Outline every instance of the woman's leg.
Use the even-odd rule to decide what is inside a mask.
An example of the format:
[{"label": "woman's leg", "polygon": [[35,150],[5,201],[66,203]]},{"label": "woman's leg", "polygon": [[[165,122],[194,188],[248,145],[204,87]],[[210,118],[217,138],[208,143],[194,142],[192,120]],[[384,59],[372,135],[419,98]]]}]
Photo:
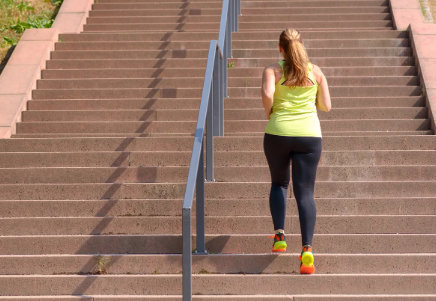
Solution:
[{"label": "woman's leg", "polygon": [[287,145],[286,146],[288,137],[265,134],[264,141],[264,151],[269,167],[271,176],[270,205],[270,209],[274,226],[274,230],[284,229],[286,209],[286,202],[287,194],[290,178],[290,154]]},{"label": "woman's leg", "polygon": [[314,232],[316,220],[316,206],[314,200],[314,188],[317,168],[321,154],[321,138],[315,137],[300,137],[295,138],[296,146],[296,150],[293,154],[292,159],[292,172],[293,190],[297,203],[299,214],[301,234],[302,236],[302,245],[312,245],[312,240]]}]

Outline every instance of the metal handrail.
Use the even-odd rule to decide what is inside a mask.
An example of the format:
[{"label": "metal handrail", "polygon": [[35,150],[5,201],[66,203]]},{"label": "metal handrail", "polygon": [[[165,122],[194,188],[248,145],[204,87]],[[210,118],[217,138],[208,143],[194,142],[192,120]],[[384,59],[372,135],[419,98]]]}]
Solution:
[{"label": "metal handrail", "polygon": [[224,98],[227,94],[227,60],[231,55],[231,33],[238,29],[238,17],[240,13],[240,0],[223,0],[223,5],[220,25],[219,40],[210,40],[210,44],[199,111],[189,171],[182,210],[182,226],[183,244],[182,267],[183,273],[182,277],[183,301],[192,301],[192,208],[195,189],[196,197],[196,249],[195,254],[208,254],[205,247],[204,208],[205,175],[204,168],[204,134],[206,125],[206,181],[214,181],[214,163],[213,136],[224,136]]}]

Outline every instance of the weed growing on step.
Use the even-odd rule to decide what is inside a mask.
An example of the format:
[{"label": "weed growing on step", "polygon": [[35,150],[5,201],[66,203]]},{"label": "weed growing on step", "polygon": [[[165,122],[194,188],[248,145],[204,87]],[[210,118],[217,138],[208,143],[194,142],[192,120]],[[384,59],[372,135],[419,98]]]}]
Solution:
[{"label": "weed growing on step", "polygon": [[[0,60],[4,66],[3,60],[10,56],[14,46],[17,44],[24,31],[29,28],[47,28],[51,27],[55,16],[63,0],[0,0],[0,32],[1,36],[0,45]],[[1,73],[2,68],[0,68]]]},{"label": "weed growing on step", "polygon": [[233,61],[229,61],[228,63],[228,67],[229,69],[234,67],[234,65],[235,65]]},{"label": "weed growing on step", "polygon": [[93,274],[107,274],[107,270],[106,270],[108,262],[109,262],[109,258],[105,258],[104,256],[100,255],[99,254],[96,258],[96,265],[95,265]]}]

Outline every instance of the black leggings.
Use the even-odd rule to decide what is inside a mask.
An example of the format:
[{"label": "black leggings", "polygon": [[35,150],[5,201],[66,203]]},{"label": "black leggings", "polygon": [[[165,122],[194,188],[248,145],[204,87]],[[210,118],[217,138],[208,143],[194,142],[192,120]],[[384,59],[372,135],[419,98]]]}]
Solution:
[{"label": "black leggings", "polygon": [[316,208],[313,195],[317,168],[321,153],[321,145],[322,139],[319,137],[290,137],[265,134],[264,139],[264,150],[268,163],[271,175],[270,208],[275,230],[280,229],[284,229],[286,206],[287,191],[290,179],[290,163],[292,160],[292,181],[294,194],[296,199],[299,213],[300,225],[302,240],[302,245],[312,245],[312,241],[316,219]]}]

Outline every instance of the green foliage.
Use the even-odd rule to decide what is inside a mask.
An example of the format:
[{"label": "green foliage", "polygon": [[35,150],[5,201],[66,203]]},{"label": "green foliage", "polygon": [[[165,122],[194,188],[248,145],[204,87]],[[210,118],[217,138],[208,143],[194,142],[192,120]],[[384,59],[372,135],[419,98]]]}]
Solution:
[{"label": "green foliage", "polygon": [[3,37],[4,40],[7,44],[11,46],[15,46],[18,42],[18,40],[13,38]]},{"label": "green foliage", "polygon": [[0,61],[2,61],[9,48],[17,44],[21,36],[26,29],[33,28],[50,28],[53,23],[53,19],[57,11],[63,0],[38,0],[30,2],[29,0],[0,0],[0,32],[1,36],[0,41]]}]

